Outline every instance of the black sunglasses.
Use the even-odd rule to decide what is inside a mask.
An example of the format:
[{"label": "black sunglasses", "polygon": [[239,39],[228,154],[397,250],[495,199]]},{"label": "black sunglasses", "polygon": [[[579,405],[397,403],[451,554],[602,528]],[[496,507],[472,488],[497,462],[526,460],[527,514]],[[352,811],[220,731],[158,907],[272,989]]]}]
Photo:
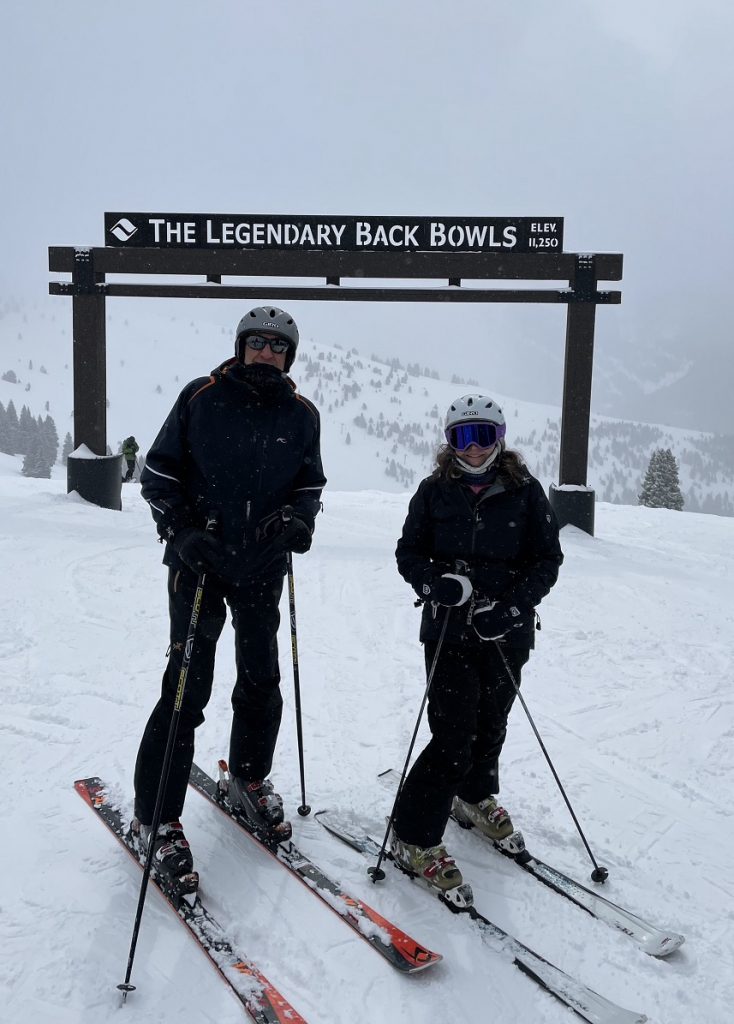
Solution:
[{"label": "black sunglasses", "polygon": [[289,342],[281,338],[270,339],[254,334],[246,336],[245,343],[247,347],[255,351],[262,351],[269,344],[272,354],[281,354],[286,352],[289,347]]}]

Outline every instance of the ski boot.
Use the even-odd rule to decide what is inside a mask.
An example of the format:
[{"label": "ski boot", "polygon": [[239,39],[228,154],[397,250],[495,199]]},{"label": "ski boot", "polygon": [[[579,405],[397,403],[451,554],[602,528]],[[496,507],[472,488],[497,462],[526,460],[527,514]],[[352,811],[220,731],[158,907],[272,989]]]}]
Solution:
[{"label": "ski boot", "polygon": [[[199,881],[198,873],[193,870],[193,860],[189,844],[184,835],[181,823],[176,821],[161,824],[152,840],[153,848],[152,867],[158,877],[165,885],[169,885],[179,896],[189,896],[197,892]],[[151,828],[134,819],[130,825],[133,839],[141,853],[147,857],[151,836]]]},{"label": "ski boot", "polygon": [[461,872],[442,844],[425,848],[403,842],[392,829],[390,840],[390,854],[397,867],[429,889],[437,893],[441,899],[454,909],[465,910],[473,904],[473,894],[470,886],[464,883]]},{"label": "ski boot", "polygon": [[292,829],[290,822],[284,820],[284,814],[282,797],[276,793],[270,780],[246,780],[228,773],[226,793],[231,808],[245,817],[252,826],[268,840],[278,843],[291,839]]},{"label": "ski boot", "polygon": [[507,839],[513,834],[514,830],[512,822],[506,810],[498,804],[495,796],[490,796],[475,804],[468,803],[455,796],[452,806],[452,815],[459,824],[466,828],[476,827],[486,836],[498,844]]}]

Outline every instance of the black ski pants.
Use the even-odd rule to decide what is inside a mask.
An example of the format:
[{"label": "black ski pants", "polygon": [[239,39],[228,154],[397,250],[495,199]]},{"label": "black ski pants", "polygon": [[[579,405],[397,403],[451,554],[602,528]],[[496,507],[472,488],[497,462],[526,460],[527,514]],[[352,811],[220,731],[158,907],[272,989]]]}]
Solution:
[{"label": "black ski pants", "polygon": [[[233,716],[230,739],[229,764],[232,774],[248,779],[263,779],[270,773],[282,712],[277,642],[277,632],[280,620],[279,604],[284,578],[256,581],[243,586],[228,585],[211,574],[206,576],[196,635],[184,692],[161,821],[178,820],[183,809],[194,752],[194,732],[204,721],[204,710],[211,696],[216,646],[226,619],[225,603],[229,606],[234,630],[237,676],[232,695]],[[170,625],[170,652],[163,678],[161,696],[148,721],[140,744],[135,771],[135,814],[144,825],[152,823],[156,797],[176,695],[197,581],[195,573],[170,569],[168,585]]]},{"label": "black ski pants", "polygon": [[[401,841],[422,847],[436,846],[441,842],[455,795],[470,803],[476,803],[499,792],[498,759],[506,737],[508,717],[516,695],[495,642],[487,642],[481,645],[442,645],[428,697],[428,718],[432,737],[407,776],[396,812],[394,828]],[[529,649],[502,646],[502,650],[516,683],[520,684],[521,670],[529,656]],[[437,641],[428,641],[424,644],[427,673],[433,663]]]}]

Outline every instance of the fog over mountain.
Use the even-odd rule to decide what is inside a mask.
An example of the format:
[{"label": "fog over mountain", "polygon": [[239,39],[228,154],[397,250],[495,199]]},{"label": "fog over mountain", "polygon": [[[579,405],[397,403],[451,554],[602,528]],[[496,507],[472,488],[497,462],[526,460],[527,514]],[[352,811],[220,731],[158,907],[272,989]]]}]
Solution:
[{"label": "fog over mountain", "polygon": [[[5,97],[1,124],[5,158],[0,169],[0,287],[4,297],[39,302],[48,291],[47,249],[50,244],[102,244],[105,210],[371,215],[564,216],[566,251],[621,252],[625,260],[621,306],[598,309],[593,412],[734,434],[734,414],[726,389],[734,371],[727,304],[734,213],[729,178],[734,74],[729,54],[734,8],[720,0],[590,4],[575,0],[532,0],[519,6],[460,0],[449,6],[437,0],[378,1],[363,7],[322,0],[259,5],[223,0],[214,8],[187,0],[118,4],[11,0],[4,8],[0,46],[0,79]],[[561,396],[565,321],[563,307],[331,303],[302,304],[295,312],[313,337],[432,364],[444,375],[479,376],[499,392],[558,405]],[[230,305],[213,315],[231,325],[239,312]],[[161,301],[161,313],[183,315]]]}]

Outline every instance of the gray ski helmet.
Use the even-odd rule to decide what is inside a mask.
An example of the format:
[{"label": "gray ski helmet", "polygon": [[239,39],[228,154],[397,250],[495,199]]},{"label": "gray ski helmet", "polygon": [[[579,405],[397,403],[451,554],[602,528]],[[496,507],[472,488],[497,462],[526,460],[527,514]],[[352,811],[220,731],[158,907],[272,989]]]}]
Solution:
[{"label": "gray ski helmet", "polygon": [[457,424],[471,421],[492,423],[502,426],[506,426],[505,418],[500,407],[489,396],[478,394],[469,394],[456,399],[450,406],[446,414],[444,426],[446,430]]},{"label": "gray ski helmet", "polygon": [[286,353],[285,370],[289,370],[294,360],[299,341],[299,334],[297,326],[293,318],[286,312],[278,307],[266,306],[261,306],[252,309],[244,315],[237,326],[235,344],[235,355],[240,361],[244,361],[244,340],[248,334],[264,332],[274,334],[290,343]]}]

